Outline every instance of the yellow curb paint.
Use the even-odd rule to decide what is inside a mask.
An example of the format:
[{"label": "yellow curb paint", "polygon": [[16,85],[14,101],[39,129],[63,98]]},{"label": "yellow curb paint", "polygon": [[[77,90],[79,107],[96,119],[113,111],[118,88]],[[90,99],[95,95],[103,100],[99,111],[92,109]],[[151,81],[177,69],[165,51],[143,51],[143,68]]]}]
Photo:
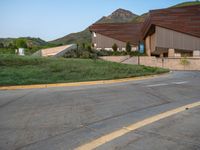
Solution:
[{"label": "yellow curb paint", "polygon": [[[158,76],[162,76],[160,75],[151,75],[149,76],[144,76],[140,77],[128,78],[112,80],[107,80],[93,81],[79,82],[67,83],[63,83],[47,84],[30,85],[11,86],[0,86],[0,90],[9,90],[26,89],[37,89],[42,88],[59,87],[71,87],[76,86],[93,85],[108,84],[117,83],[121,83],[123,82],[134,81],[148,79],[157,77]],[[164,75],[163,73],[162,75]]]},{"label": "yellow curb paint", "polygon": [[175,109],[170,110],[165,112],[151,117],[130,125],[126,127],[124,127],[118,130],[103,136],[97,139],[83,145],[75,149],[76,150],[91,150],[96,148],[119,137],[124,135],[130,132],[145,126],[153,123],[160,120],[171,116],[184,111],[187,109],[190,109],[195,107],[200,106],[200,101],[198,102],[193,103],[183,106],[179,107]]}]

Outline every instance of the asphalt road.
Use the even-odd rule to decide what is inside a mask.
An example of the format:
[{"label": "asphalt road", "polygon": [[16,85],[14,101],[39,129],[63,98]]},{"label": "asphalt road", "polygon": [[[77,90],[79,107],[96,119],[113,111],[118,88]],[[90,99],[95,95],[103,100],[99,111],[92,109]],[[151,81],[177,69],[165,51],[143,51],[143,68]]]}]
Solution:
[{"label": "asphalt road", "polygon": [[[200,101],[200,72],[174,72],[167,75],[157,78],[140,81],[134,81],[123,83],[118,83],[106,85],[100,85],[73,87],[69,87],[41,89],[18,90],[0,91],[0,150],[66,150],[74,149],[80,146],[88,143],[103,136],[142,120],[149,117],[153,116],[184,105]],[[108,141],[104,144],[100,145],[95,149],[112,150],[175,150],[200,150],[200,107],[193,108],[142,127],[134,131],[131,131],[124,135]]]}]

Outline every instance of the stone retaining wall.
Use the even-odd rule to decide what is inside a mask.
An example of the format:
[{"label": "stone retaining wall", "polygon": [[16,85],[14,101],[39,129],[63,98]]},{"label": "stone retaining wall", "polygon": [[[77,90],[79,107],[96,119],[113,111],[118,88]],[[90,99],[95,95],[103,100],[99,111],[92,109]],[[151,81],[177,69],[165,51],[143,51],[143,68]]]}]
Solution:
[{"label": "stone retaining wall", "polygon": [[[200,70],[200,57],[196,57],[180,58],[160,58],[144,56],[136,57],[130,57],[129,59],[129,56],[124,57],[122,56],[108,56],[105,58],[106,57],[101,57],[101,59],[108,61],[118,62],[128,64],[139,64],[147,66],[158,67],[167,68],[171,70]],[[124,59],[124,62],[122,58],[126,58],[128,59]]]}]

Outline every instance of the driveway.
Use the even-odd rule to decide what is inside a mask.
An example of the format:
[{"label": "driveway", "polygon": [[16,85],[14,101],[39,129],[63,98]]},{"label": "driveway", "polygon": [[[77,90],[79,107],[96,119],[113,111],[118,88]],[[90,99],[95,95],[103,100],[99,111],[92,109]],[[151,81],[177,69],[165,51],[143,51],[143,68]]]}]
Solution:
[{"label": "driveway", "polygon": [[[174,72],[157,78],[140,81],[130,81],[130,82],[101,85],[70,87],[39,89],[0,91],[0,149],[5,150],[68,150],[77,148],[92,142],[96,139],[114,132],[145,119],[156,115],[182,106],[200,101],[200,72]],[[103,149],[108,150],[112,149],[131,150],[166,150],[170,149],[183,150],[196,150],[200,149],[200,106],[195,107],[146,125],[133,131],[131,130],[124,134],[115,138],[111,138],[95,147],[97,149]]]}]

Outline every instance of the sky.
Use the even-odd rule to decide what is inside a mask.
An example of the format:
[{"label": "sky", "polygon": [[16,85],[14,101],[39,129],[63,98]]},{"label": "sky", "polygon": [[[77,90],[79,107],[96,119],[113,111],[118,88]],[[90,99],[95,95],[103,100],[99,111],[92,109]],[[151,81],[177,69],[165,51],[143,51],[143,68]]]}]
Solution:
[{"label": "sky", "polygon": [[121,8],[129,10],[136,14],[140,15],[153,9],[165,8],[188,0],[0,0],[0,38],[4,38],[11,37],[15,38],[18,37],[38,37],[43,39],[47,41],[53,40],[64,36],[70,33],[78,32],[83,30],[93,23],[98,20],[103,16],[107,16],[117,9]]}]

